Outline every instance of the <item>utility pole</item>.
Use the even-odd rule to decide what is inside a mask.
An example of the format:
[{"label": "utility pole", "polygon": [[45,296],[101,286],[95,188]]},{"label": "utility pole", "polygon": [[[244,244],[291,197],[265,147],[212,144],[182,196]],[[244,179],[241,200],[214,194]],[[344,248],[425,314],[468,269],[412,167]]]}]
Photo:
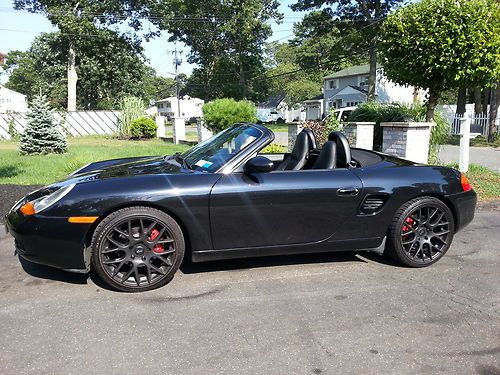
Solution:
[{"label": "utility pole", "polygon": [[178,51],[176,47],[172,53],[174,56],[175,77],[176,83],[176,90],[177,106],[178,110],[177,113],[177,117],[181,117],[180,104],[180,85],[179,78],[178,69],[182,62],[180,58],[181,54],[182,56],[182,51]]}]

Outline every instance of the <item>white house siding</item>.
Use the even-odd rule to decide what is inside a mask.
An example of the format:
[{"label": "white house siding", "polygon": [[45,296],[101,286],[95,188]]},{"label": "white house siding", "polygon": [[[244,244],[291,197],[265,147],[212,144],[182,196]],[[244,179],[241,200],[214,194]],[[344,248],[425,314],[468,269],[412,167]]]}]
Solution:
[{"label": "white house siding", "polygon": [[[191,98],[186,96],[180,100],[180,117],[181,117],[187,120],[193,117],[197,118],[202,117],[202,108],[204,101],[200,99],[196,98]],[[167,117],[169,120],[173,117],[177,116],[178,110],[178,103],[176,97],[172,97],[157,101],[155,105],[157,109],[159,115]]]},{"label": "white house siding", "polygon": [[27,112],[27,107],[26,96],[22,94],[15,91],[9,89],[2,85],[0,85],[0,113],[4,113],[9,111],[18,112]]},{"label": "white house siding", "polygon": [[413,103],[414,95],[414,86],[403,86],[395,83],[386,78],[384,75],[378,72],[377,76],[376,89],[377,101],[384,103],[396,103],[409,104]]}]

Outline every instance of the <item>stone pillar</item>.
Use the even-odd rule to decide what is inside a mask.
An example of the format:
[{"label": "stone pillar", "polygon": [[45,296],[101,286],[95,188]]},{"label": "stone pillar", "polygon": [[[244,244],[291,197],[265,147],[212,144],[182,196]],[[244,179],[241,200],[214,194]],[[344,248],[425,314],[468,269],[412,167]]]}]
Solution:
[{"label": "stone pillar", "polygon": [[295,123],[291,124],[288,124],[288,150],[290,153],[293,149],[297,135],[301,132],[303,128],[301,124],[299,123]]},{"label": "stone pillar", "polygon": [[173,117],[172,119],[173,135],[173,140],[175,144],[178,144],[186,139],[185,132],[185,119],[180,117]]},{"label": "stone pillar", "polygon": [[205,126],[204,120],[202,119],[198,119],[197,122],[197,128],[198,142],[200,143],[212,137],[213,136],[213,132]]},{"label": "stone pillar", "polygon": [[155,118],[155,122],[157,126],[157,137],[160,138],[164,138],[166,137],[165,118],[164,116],[156,116]]},{"label": "stone pillar", "polygon": [[382,152],[410,160],[419,163],[427,163],[431,128],[435,124],[430,122],[389,122],[380,124],[383,130],[383,141]]},{"label": "stone pillar", "polygon": [[371,150],[373,150],[373,139],[375,122],[350,122],[345,124],[343,128],[343,132],[347,138],[351,147],[361,148]]}]

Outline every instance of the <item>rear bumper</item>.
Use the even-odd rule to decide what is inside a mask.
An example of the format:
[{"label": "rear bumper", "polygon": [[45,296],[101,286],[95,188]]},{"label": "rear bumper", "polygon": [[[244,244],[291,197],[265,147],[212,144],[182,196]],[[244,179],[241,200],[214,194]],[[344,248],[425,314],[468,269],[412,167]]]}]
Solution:
[{"label": "rear bumper", "polygon": [[25,217],[12,210],[6,217],[6,225],[7,229],[15,239],[16,251],[22,257],[32,262],[54,267],[75,272],[86,272],[89,268],[84,259],[84,249],[86,236],[91,224],[72,224],[68,222],[67,218],[37,215]]},{"label": "rear bumper", "polygon": [[475,210],[477,202],[477,195],[474,190],[469,190],[471,191],[454,194],[447,196],[454,208],[456,221],[455,226],[456,231],[460,230],[470,223],[473,219],[475,214]]}]

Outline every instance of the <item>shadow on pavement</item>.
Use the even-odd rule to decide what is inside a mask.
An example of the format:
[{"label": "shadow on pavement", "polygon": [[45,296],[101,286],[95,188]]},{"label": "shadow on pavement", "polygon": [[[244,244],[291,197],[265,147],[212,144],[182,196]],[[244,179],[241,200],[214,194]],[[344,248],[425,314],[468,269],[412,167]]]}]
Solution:
[{"label": "shadow on pavement", "polygon": [[34,277],[38,278],[64,282],[74,284],[87,284],[88,275],[84,274],[73,273],[65,271],[55,268],[47,266],[34,263],[22,258],[23,257],[18,257],[22,267],[25,272]]},{"label": "shadow on pavement", "polygon": [[224,260],[198,263],[193,263],[186,258],[179,269],[185,274],[222,271],[238,270],[277,266],[325,263],[352,262],[358,262],[369,263],[364,258],[377,263],[381,263],[391,265],[397,265],[396,263],[375,254],[363,252],[363,256],[359,257],[357,252],[327,252],[323,253],[317,253],[275,256]]}]

